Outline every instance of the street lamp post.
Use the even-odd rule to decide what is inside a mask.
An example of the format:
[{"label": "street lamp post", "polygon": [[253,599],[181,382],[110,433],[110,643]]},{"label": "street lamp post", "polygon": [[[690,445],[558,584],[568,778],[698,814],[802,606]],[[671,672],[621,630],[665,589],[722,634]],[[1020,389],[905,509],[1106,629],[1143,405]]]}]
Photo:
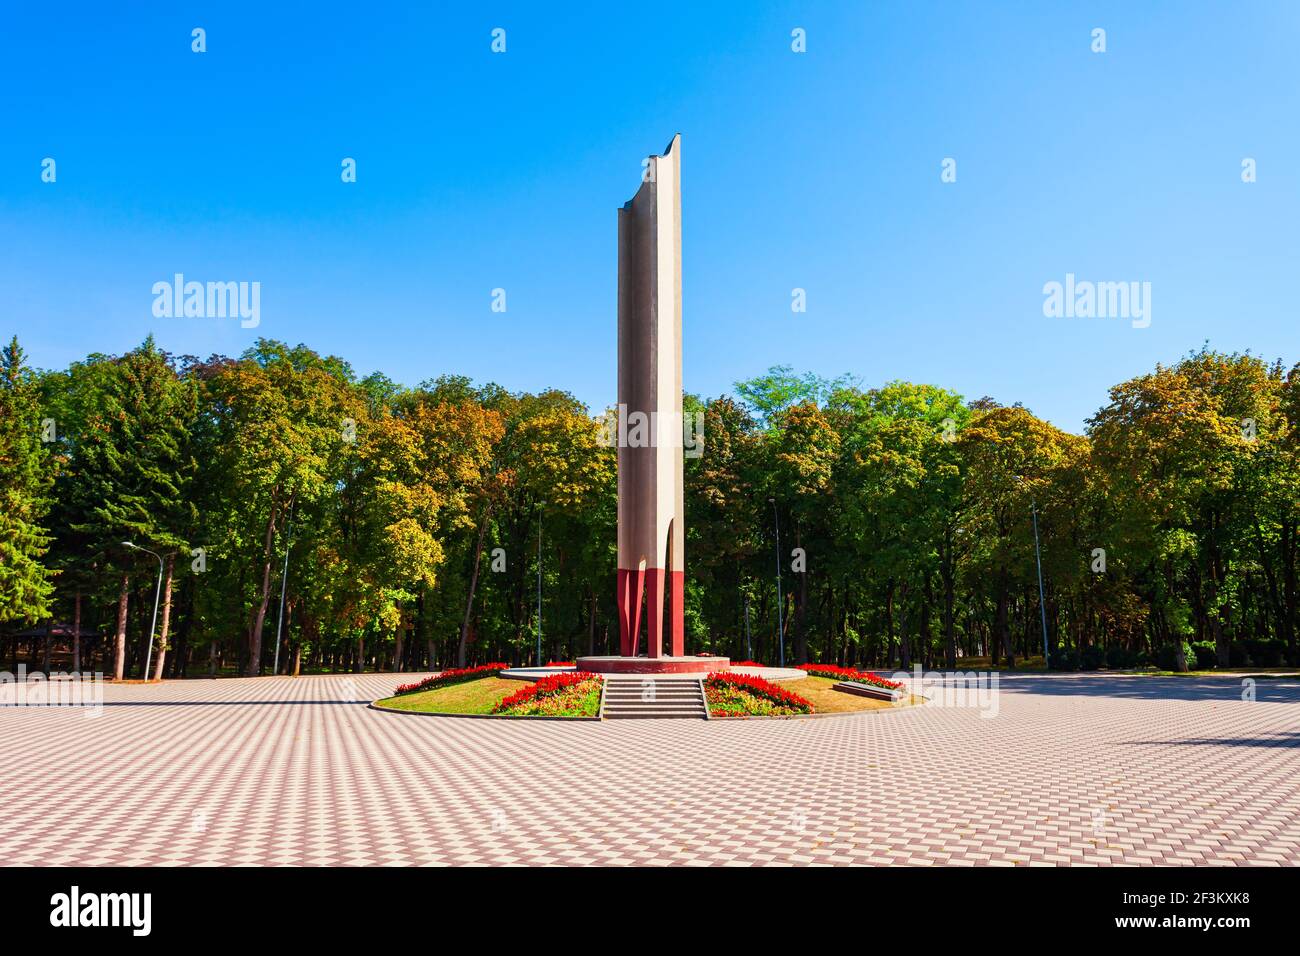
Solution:
[{"label": "street lamp post", "polygon": [[746,646],[746,660],[753,660],[750,626],[750,598],[748,592],[745,593],[745,624]]},{"label": "street lamp post", "polygon": [[283,628],[287,571],[292,541],[293,504],[291,502],[291,508],[286,528],[287,540],[282,573],[281,590],[276,642],[273,666],[273,676],[278,675],[278,664]]},{"label": "street lamp post", "polygon": [[543,515],[546,502],[541,500],[539,507],[538,549],[537,558],[538,567],[537,588],[537,627],[536,650],[536,665],[541,668],[542,644],[542,545]]},{"label": "street lamp post", "polygon": [[777,605],[779,649],[779,666],[784,667],[783,607],[781,581],[781,553],[779,529],[779,517],[774,496],[768,499],[773,507],[776,541],[776,563],[778,600]]},{"label": "street lamp post", "polygon": [[[1041,553],[1036,508],[1036,503],[1031,492],[1031,509],[1035,546],[1038,588],[1040,599],[1040,618],[1042,633],[1044,660],[1044,671],[1048,670],[1050,662],[1048,647],[1048,636],[1046,620],[1044,590],[1041,561]],[[1024,478],[1018,475],[1015,479],[1025,486]]]},{"label": "street lamp post", "polygon": [[147,682],[149,678],[149,669],[151,660],[152,644],[157,621],[163,566],[162,556],[152,550],[138,546],[130,541],[123,541],[122,545],[130,549],[142,551],[152,554],[158,560],[159,568],[155,597],[155,602],[151,627],[148,637],[146,656],[143,674],[143,679]]},{"label": "street lamp post", "polygon": [[1049,669],[1048,636],[1045,611],[1045,603],[1037,518],[1036,513],[1036,505],[1031,496],[1031,511],[1033,518],[1033,524],[1035,540],[1038,586],[1040,598],[1040,618],[1042,630],[1044,657],[1044,670]]}]

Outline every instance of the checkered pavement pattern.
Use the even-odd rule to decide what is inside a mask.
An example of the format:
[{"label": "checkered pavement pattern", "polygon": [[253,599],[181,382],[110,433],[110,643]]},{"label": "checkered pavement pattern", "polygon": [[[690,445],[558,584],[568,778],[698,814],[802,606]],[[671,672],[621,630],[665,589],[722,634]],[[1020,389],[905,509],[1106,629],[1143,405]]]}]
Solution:
[{"label": "checkered pavement pattern", "polygon": [[1300,680],[1259,681],[1254,700],[1244,700],[1240,680],[1066,676],[1003,676],[995,718],[973,709],[919,707],[794,720],[563,722],[502,721],[383,713],[366,707],[412,674],[175,682],[108,687],[102,713],[50,708],[0,708],[0,865],[703,865],[898,864],[915,865],[1300,864]]}]

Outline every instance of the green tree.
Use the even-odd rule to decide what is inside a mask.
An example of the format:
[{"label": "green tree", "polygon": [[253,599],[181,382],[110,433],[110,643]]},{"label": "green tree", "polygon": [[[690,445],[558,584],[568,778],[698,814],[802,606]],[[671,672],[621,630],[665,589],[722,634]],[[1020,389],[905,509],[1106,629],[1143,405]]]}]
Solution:
[{"label": "green tree", "polygon": [[[1141,557],[1147,569],[1157,640],[1177,644],[1198,632],[1215,643],[1219,666],[1228,666],[1234,594],[1241,581],[1237,571],[1255,503],[1247,493],[1256,461],[1267,451],[1257,437],[1281,432],[1276,399],[1281,373],[1273,373],[1257,358],[1200,351],[1171,368],[1162,367],[1112,388],[1110,402],[1089,423],[1099,467],[1108,475],[1110,496],[1128,504],[1118,522],[1119,541]],[[1193,621],[1184,625],[1177,598],[1180,577],[1185,577]]]},{"label": "green tree", "polygon": [[52,482],[49,457],[41,442],[42,420],[38,388],[15,335],[0,354],[0,622],[17,620],[29,623],[48,617],[53,586],[51,570],[42,563],[51,539],[43,525],[50,506],[49,493]]},{"label": "green tree", "polygon": [[155,568],[154,559],[123,546],[124,540],[166,555],[187,547],[187,535],[195,516],[189,488],[197,468],[190,446],[190,433],[197,411],[197,391],[192,381],[179,375],[171,357],[157,348],[151,336],[140,347],[119,357],[95,355],[73,366],[58,388],[63,392],[61,407],[67,412],[61,442],[66,461],[59,478],[60,550],[76,573],[74,587],[89,570],[102,582],[119,580],[113,666],[115,680],[125,677],[130,580],[135,571]]},{"label": "green tree", "polygon": [[215,471],[223,480],[224,551],[238,561],[255,555],[255,571],[243,581],[248,611],[246,674],[255,677],[262,669],[263,633],[270,600],[277,541],[297,508],[310,513],[345,480],[347,470],[356,468],[356,443],[367,427],[367,404],[361,392],[354,387],[352,370],[341,359],[320,356],[303,346],[289,348],[278,342],[261,340],[237,362],[218,365],[207,382],[217,455]]}]

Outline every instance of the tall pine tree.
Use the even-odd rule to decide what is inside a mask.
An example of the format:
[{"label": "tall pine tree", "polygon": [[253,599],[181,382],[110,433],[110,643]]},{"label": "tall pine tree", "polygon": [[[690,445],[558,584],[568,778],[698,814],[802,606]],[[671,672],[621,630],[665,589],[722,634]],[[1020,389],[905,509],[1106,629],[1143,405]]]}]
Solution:
[{"label": "tall pine tree", "polygon": [[197,407],[195,382],[178,375],[168,355],[157,348],[151,336],[140,347],[118,358],[96,356],[71,370],[75,395],[70,405],[83,411],[84,419],[70,445],[68,483],[60,505],[68,511],[69,542],[82,552],[82,560],[118,584],[118,610],[114,652],[114,677],[125,677],[125,645],[130,576],[139,569],[152,579],[158,568],[152,556],[123,547],[123,540],[168,556],[186,548],[194,511],[189,486],[196,469],[190,438]]},{"label": "tall pine tree", "polygon": [[24,355],[15,336],[0,354],[0,622],[16,620],[31,623],[48,616],[53,587],[49,570],[41,563],[51,541],[42,524],[49,508],[50,475],[46,465],[48,457],[41,442],[41,416],[36,383],[24,364]]}]

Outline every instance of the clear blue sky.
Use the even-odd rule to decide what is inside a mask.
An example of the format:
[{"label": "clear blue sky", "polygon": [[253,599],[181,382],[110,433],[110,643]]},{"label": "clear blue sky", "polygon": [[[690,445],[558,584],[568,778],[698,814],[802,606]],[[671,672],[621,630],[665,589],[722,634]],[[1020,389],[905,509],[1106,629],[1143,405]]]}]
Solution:
[{"label": "clear blue sky", "polygon": [[[173,353],[239,353],[259,335],[307,344],[408,384],[451,371],[516,389],[566,388],[597,409],[615,400],[616,208],[636,191],[642,158],[683,133],[685,383],[688,390],[712,397],[773,364],[861,378],[868,387],[899,377],[1023,404],[1076,432],[1114,384],[1201,345],[1300,360],[1300,3],[670,3],[657,23],[642,4],[311,4],[171,3],[6,6],[0,36],[0,274],[5,292],[5,334],[16,330],[36,365],[58,368],[92,350],[123,352],[152,332]],[[179,271],[191,279],[260,281],[261,327],[245,331],[234,319],[154,319],[151,286]],[[1152,324],[1043,317],[1043,285],[1070,272],[1089,280],[1152,282]],[[358,160],[358,183],[340,182],[342,157]],[[1242,157],[1257,159],[1258,183],[1241,183]],[[190,30],[206,28],[208,53],[192,54]],[[494,287],[507,289],[508,313],[489,311]],[[792,28],[807,30],[807,54],[790,52]],[[939,182],[944,157],[957,159],[958,182]],[[808,312],[790,312],[793,287],[807,289]],[[506,28],[507,53],[490,52],[492,28]],[[1107,53],[1090,52],[1092,28],[1107,30]],[[57,160],[57,183],[39,180],[45,156]]]}]

